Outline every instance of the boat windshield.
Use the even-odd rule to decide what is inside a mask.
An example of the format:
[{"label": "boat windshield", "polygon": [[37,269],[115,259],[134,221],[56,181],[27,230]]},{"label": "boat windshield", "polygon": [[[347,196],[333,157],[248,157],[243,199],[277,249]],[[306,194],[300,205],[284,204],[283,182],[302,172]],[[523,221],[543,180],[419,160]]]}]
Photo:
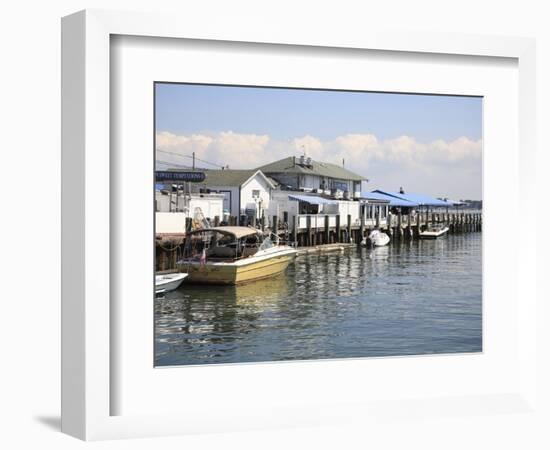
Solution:
[{"label": "boat windshield", "polygon": [[261,245],[259,247],[258,251],[266,250],[275,246],[274,242],[268,237],[266,237],[263,241]]}]

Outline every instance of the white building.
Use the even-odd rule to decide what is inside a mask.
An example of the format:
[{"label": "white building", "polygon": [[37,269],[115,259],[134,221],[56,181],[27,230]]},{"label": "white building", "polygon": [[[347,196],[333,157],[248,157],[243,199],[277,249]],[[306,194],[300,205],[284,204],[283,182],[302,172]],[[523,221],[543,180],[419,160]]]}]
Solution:
[{"label": "white building", "polygon": [[260,167],[259,168],[264,174],[278,182],[284,189],[323,194],[324,195],[330,195],[336,198],[344,198],[348,199],[359,198],[361,194],[361,186],[363,181],[367,181],[364,177],[342,167],[331,163],[315,161],[304,156],[297,157],[291,156]]},{"label": "white building", "polygon": [[261,218],[263,212],[269,208],[271,199],[271,192],[275,187],[271,180],[267,177],[259,170],[236,170],[226,169],[224,170],[204,170],[206,177],[204,182],[193,184],[193,190],[199,189],[204,192],[217,193],[223,195],[223,208],[231,216],[238,217],[244,214],[252,217]]},{"label": "white building", "polygon": [[221,220],[223,220],[223,206],[224,196],[219,194],[213,194],[187,193],[183,191],[157,190],[155,194],[155,232],[158,234],[177,234],[185,232],[186,218],[195,218],[197,214],[211,221],[217,216]]}]

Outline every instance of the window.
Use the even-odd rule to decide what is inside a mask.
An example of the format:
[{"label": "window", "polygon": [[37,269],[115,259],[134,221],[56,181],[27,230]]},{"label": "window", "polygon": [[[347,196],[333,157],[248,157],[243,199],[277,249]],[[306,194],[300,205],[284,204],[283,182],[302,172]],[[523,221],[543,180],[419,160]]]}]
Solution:
[{"label": "window", "polygon": [[255,198],[259,198],[260,196],[260,190],[252,190],[252,197]]}]

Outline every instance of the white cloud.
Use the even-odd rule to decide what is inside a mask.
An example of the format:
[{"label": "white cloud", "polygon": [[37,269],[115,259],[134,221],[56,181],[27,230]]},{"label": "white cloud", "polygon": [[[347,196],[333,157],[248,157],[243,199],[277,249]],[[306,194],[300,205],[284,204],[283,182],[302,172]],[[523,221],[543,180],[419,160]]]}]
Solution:
[{"label": "white cloud", "polygon": [[[191,165],[190,155],[195,152],[197,158],[236,169],[243,168],[254,168],[285,157],[304,153],[316,160],[342,164],[344,159],[347,168],[370,179],[369,187],[395,190],[401,185],[412,191],[421,191],[434,195],[444,195],[463,198],[481,198],[481,163],[482,141],[461,137],[452,141],[438,140],[430,142],[420,142],[410,136],[399,136],[391,139],[381,140],[372,134],[348,134],[324,141],[314,136],[306,135],[285,141],[272,139],[269,135],[242,134],[229,131],[210,134],[178,135],[164,131],[157,133],[157,150],[161,150],[156,159],[172,163]],[[197,165],[212,168],[199,162]]]}]

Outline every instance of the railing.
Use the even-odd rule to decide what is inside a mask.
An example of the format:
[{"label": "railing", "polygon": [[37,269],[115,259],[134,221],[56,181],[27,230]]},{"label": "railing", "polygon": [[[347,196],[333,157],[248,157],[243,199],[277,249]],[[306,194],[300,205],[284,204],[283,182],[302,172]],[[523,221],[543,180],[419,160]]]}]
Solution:
[{"label": "railing", "polygon": [[[329,223],[329,227],[333,228],[337,226],[337,214],[301,214],[297,216],[297,229],[307,229],[308,225],[308,216],[310,219],[310,227],[313,229],[325,229],[325,217],[328,217]],[[339,225],[342,226],[342,221]]]},{"label": "railing", "polygon": [[[308,228],[308,216],[310,223],[310,228],[314,230],[322,230],[326,227],[325,217],[328,217],[328,224],[329,228],[333,229],[337,227],[338,220],[337,217],[340,216],[340,227],[343,229],[347,227],[347,215],[329,214],[301,214],[296,216],[297,230],[304,230]],[[364,225],[367,227],[375,227],[377,222],[376,218],[364,218]],[[351,226],[355,228],[360,226],[360,219],[357,218],[351,222]],[[381,218],[378,223],[382,226],[387,226],[387,218]]]},{"label": "railing", "polygon": [[[399,215],[391,214],[387,217],[381,218],[377,221],[377,218],[364,218],[364,226],[369,229],[376,226],[385,227],[398,227],[400,223],[402,227],[410,226],[415,226],[419,223],[423,225],[433,222],[439,222],[448,223],[472,220],[481,220],[481,213],[429,213],[417,213],[410,216],[410,222],[408,215],[402,215],[400,220]],[[340,219],[339,227],[344,230],[348,224],[347,215],[329,214],[301,214],[296,216],[296,220],[297,230],[304,230],[308,229],[308,219],[311,230],[324,230],[326,226],[325,217],[328,217],[328,228],[333,229],[338,226],[338,215]],[[360,218],[351,221],[352,228],[358,228],[360,225]],[[388,218],[390,222],[388,225]]]}]

